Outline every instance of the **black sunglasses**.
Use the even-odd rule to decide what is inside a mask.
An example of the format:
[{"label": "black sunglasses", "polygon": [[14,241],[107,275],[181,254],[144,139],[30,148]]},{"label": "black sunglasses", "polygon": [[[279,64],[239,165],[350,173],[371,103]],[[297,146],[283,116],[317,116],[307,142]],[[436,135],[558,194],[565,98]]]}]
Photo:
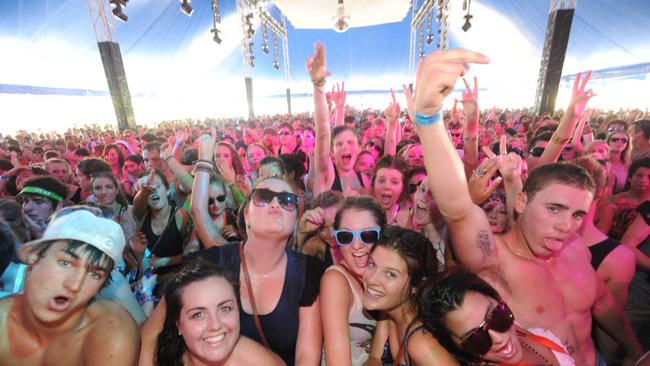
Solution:
[{"label": "black sunglasses", "polygon": [[623,131],[625,128],[621,126],[613,126],[615,125],[608,127],[608,132],[611,132],[609,133],[616,131]]},{"label": "black sunglasses", "polygon": [[621,142],[626,143],[628,142],[627,138],[610,137],[609,141],[612,142],[616,143],[620,141]]},{"label": "black sunglasses", "polygon": [[514,323],[514,316],[505,302],[500,301],[494,309],[489,313],[484,321],[476,328],[470,331],[467,335],[462,338],[460,345],[463,350],[468,353],[480,357],[489,352],[493,345],[491,336],[487,330],[492,330],[501,333],[505,333],[511,328]]},{"label": "black sunglasses", "polygon": [[416,192],[420,185],[421,181],[417,183],[409,183],[409,193],[412,194]]},{"label": "black sunglasses", "polygon": [[263,188],[259,188],[253,190],[251,197],[252,203],[259,207],[267,207],[275,197],[276,198],[280,206],[287,211],[292,211],[297,209],[300,201],[300,197],[292,193],[286,192],[277,192],[267,189]]},{"label": "black sunglasses", "polygon": [[529,153],[531,155],[534,157],[541,157],[545,150],[545,148],[543,147],[535,147],[530,150]]},{"label": "black sunglasses", "polygon": [[208,204],[209,206],[214,204],[215,200],[218,202],[223,203],[226,199],[226,195],[221,195],[214,197],[210,197],[208,200]]},{"label": "black sunglasses", "polygon": [[277,133],[279,134],[277,135],[286,136],[291,135],[291,132],[287,131],[281,131]]}]

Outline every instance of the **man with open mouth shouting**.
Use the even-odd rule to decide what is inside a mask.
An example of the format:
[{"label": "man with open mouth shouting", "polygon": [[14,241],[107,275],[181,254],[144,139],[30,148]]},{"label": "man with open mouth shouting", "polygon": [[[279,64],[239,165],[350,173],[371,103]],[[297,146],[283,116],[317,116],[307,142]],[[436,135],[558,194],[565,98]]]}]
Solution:
[{"label": "man with open mouth shouting", "polygon": [[121,256],[125,243],[123,231],[118,224],[101,216],[101,211],[89,207],[77,206],[63,209],[53,217],[41,239],[25,244],[28,255],[28,269],[24,293],[0,300],[0,365],[65,365],[82,364],[105,365],[135,365],[139,347],[136,324],[126,310],[116,303],[104,300],[92,301],[99,290],[110,282],[110,272]]}]

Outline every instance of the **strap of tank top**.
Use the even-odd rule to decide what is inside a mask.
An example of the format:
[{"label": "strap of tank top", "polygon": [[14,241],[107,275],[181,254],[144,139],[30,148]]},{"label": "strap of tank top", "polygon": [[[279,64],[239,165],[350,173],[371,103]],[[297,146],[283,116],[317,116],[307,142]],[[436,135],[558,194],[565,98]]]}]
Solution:
[{"label": "strap of tank top", "polygon": [[358,285],[363,289],[363,284],[362,280],[349,269],[344,263],[340,263],[339,265],[349,276],[353,278]]},{"label": "strap of tank top", "polygon": [[[402,359],[403,358],[408,359],[407,350],[408,346],[408,342],[410,338],[415,332],[420,330],[423,329],[423,325],[419,325],[414,328],[409,331],[408,331],[399,347],[398,353],[395,359],[394,360],[393,366],[399,366]],[[407,362],[408,365],[411,362]]]},{"label": "strap of tank top", "polygon": [[263,330],[256,306],[255,300],[250,279],[244,252],[244,243],[242,242],[239,246],[239,252],[243,271],[247,287],[247,290],[251,304],[254,319],[256,327],[262,341],[266,348],[271,349],[270,345],[267,339]]}]

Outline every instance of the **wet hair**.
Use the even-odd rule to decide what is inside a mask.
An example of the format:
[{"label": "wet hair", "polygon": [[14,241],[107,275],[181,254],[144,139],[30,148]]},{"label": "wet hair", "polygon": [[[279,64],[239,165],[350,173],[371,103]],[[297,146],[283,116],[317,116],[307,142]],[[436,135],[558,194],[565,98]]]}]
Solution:
[{"label": "wet hair", "polygon": [[182,366],[184,356],[187,351],[187,347],[177,325],[183,305],[182,299],[185,288],[193,283],[202,281],[212,278],[221,278],[226,280],[232,287],[235,294],[236,307],[239,308],[239,301],[238,284],[234,277],[224,268],[204,259],[199,257],[189,262],[184,264],[180,271],[168,284],[165,289],[166,313],[162,329],[157,338],[155,357],[155,364],[167,366]]},{"label": "wet hair", "polygon": [[[232,167],[236,175],[241,176],[246,175],[241,158],[237,152],[236,148],[232,144],[228,142],[221,141],[217,142],[216,146],[223,146],[229,149],[231,155],[232,163]],[[215,150],[216,152],[216,147]]]},{"label": "wet hair", "polygon": [[112,150],[116,151],[116,152],[118,156],[118,164],[120,168],[124,165],[124,163],[125,159],[124,154],[117,144],[109,144],[104,147],[104,149],[102,155],[104,158],[104,160],[108,161],[106,157],[109,151]]},{"label": "wet hair", "polygon": [[283,154],[279,156],[283,162],[286,169],[288,179],[291,175],[288,173],[292,172],[294,173],[293,178],[294,184],[304,190],[305,189],[304,184],[302,181],[302,178],[305,173],[305,160],[304,155],[298,154]]},{"label": "wet hair", "polygon": [[333,227],[338,230],[341,227],[342,219],[344,213],[349,210],[362,211],[366,211],[370,213],[379,227],[382,228],[387,224],[386,216],[384,211],[376,200],[369,196],[357,196],[353,197],[348,197],[344,200],[342,205],[337,212],[334,220]]},{"label": "wet hair", "polygon": [[[104,252],[92,245],[78,240],[64,240],[66,244],[62,251],[73,256],[87,257],[87,270],[100,269],[106,272],[106,280],[101,288],[103,288],[109,285],[112,282],[111,273],[115,265],[114,260]],[[37,254],[39,259],[42,258],[51,246],[51,244],[61,240],[55,240],[53,241],[47,241],[34,244],[30,249],[30,253]]]},{"label": "wet hair", "polygon": [[373,175],[372,183],[372,187],[374,188],[377,174],[380,169],[392,169],[396,170],[400,172],[402,176],[402,191],[398,200],[398,202],[405,198],[408,191],[407,186],[407,181],[406,177],[408,172],[408,165],[404,159],[390,155],[386,155],[379,159],[376,163]]},{"label": "wet hair", "polygon": [[[67,198],[68,192],[66,185],[61,182],[57,179],[51,176],[47,175],[39,175],[31,177],[24,181],[23,187],[34,187],[41,188],[56,194],[63,198],[64,201]],[[55,208],[61,201],[56,201],[51,198],[46,196],[42,196],[47,199],[52,203],[52,207]],[[37,195],[41,196],[38,193],[24,193],[31,195]]]},{"label": "wet hair", "polygon": [[355,129],[345,125],[341,126],[338,126],[334,127],[331,131],[331,147],[333,148],[335,145],[335,141],[338,136],[343,133],[343,132],[348,131],[356,138],[357,144],[360,144],[361,142],[359,135]]},{"label": "wet hair", "polygon": [[594,194],[595,185],[593,179],[585,169],[575,164],[564,162],[548,164],[536,168],[530,172],[528,177],[523,187],[523,191],[527,196],[530,201],[536,193],[553,183],[557,183],[566,185],[583,190],[587,190]]},{"label": "wet hair", "polygon": [[438,264],[432,244],[425,236],[415,231],[392,225],[387,225],[382,230],[381,235],[378,241],[371,249],[371,253],[375,251],[379,246],[393,251],[399,255],[406,263],[408,278],[408,282],[407,287],[403,290],[408,294],[407,306],[413,313],[417,313],[417,289],[424,280],[437,274],[437,270]]},{"label": "wet hair", "polygon": [[110,165],[105,161],[103,159],[91,157],[92,158],[86,158],[80,161],[78,165],[77,164],[77,169],[83,174],[89,177],[100,172],[105,171],[112,172]]},{"label": "wet hair", "polygon": [[283,160],[278,157],[270,155],[268,155],[262,159],[259,164],[260,168],[262,165],[266,165],[275,164],[278,168],[283,176],[286,175],[286,168],[284,164]]},{"label": "wet hair", "polygon": [[459,308],[463,303],[465,296],[468,292],[475,292],[498,301],[502,300],[497,291],[486,282],[476,275],[459,266],[448,271],[446,275],[435,278],[429,278],[418,290],[416,296],[419,305],[417,310],[418,316],[424,328],[434,336],[436,340],[463,364],[467,364],[479,361],[478,356],[467,353],[454,343],[446,324],[446,318],[447,314]]}]

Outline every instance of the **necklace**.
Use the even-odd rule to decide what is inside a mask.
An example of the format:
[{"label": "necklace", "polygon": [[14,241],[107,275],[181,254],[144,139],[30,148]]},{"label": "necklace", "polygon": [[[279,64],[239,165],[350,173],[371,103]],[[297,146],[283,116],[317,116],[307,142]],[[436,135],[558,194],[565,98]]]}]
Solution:
[{"label": "necklace", "polygon": [[[542,359],[544,363],[541,365],[550,365],[552,366],[552,363],[534,348],[525,341],[522,339],[520,339],[520,344],[527,350],[538,357],[538,359]],[[534,365],[538,365],[537,363]]]}]

